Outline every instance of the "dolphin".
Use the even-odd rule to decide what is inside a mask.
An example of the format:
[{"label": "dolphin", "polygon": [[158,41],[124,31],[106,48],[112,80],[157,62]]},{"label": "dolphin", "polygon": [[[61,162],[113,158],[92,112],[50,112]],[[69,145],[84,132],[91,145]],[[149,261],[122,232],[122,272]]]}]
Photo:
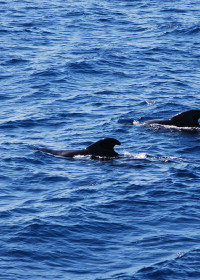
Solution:
[{"label": "dolphin", "polygon": [[169,119],[165,120],[151,120],[144,123],[145,124],[154,124],[167,125],[181,127],[200,127],[198,120],[200,117],[200,110],[190,110],[178,114]]},{"label": "dolphin", "polygon": [[114,149],[113,149],[115,145],[120,145],[121,143],[117,140],[113,138],[104,138],[92,144],[86,148],[81,150],[65,150],[57,151],[45,148],[33,148],[36,150],[52,154],[52,155],[56,155],[66,157],[73,157],[77,155],[90,155],[96,157],[116,157],[119,155],[116,151],[115,153]]}]

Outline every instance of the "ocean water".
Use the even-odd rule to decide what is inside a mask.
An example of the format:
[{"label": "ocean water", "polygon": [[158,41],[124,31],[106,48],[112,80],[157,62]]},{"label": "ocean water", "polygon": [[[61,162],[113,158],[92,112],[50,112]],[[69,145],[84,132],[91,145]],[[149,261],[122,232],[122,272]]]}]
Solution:
[{"label": "ocean water", "polygon": [[[191,0],[180,1],[120,0],[76,0],[33,1],[1,0],[0,5],[1,16],[0,25],[0,100],[1,104],[0,123],[0,197],[0,279],[5,280],[58,280],[145,280],[149,279],[176,280],[200,280],[200,131],[191,129],[177,129],[172,127],[144,126],[142,122],[157,118],[168,118],[180,112],[192,109],[200,109],[200,2]],[[120,154],[119,158],[105,160],[82,157],[67,159],[35,151],[34,147],[46,147],[54,149],[81,149],[105,137],[115,137],[122,144],[114,149]]]}]

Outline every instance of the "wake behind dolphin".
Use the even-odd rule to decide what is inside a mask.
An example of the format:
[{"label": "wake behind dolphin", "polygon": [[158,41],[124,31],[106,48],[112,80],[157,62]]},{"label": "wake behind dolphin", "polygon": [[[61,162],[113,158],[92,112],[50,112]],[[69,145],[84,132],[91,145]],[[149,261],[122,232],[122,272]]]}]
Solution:
[{"label": "wake behind dolphin", "polygon": [[117,140],[113,138],[104,138],[92,144],[86,148],[81,150],[67,150],[57,151],[49,149],[43,148],[33,148],[36,150],[52,154],[52,155],[56,155],[66,157],[73,157],[77,155],[90,155],[96,157],[117,157],[119,154],[114,150],[114,146],[116,145],[120,145],[121,143]]},{"label": "wake behind dolphin", "polygon": [[200,125],[198,121],[200,117],[200,110],[190,110],[178,114],[171,118],[166,120],[151,120],[144,123],[145,124],[156,124],[173,126],[182,127],[200,127]]}]

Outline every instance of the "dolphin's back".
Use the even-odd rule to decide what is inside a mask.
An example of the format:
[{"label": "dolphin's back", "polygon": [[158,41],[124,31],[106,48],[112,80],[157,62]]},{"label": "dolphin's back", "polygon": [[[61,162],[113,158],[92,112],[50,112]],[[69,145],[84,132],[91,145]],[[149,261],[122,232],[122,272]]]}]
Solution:
[{"label": "dolphin's back", "polygon": [[116,145],[120,145],[120,142],[117,140],[113,138],[104,138],[92,144],[86,148],[81,150],[65,150],[61,151],[59,150],[57,151],[45,148],[33,148],[36,150],[41,151],[52,154],[53,155],[57,155],[67,157],[73,157],[77,155],[89,155],[99,157],[117,157],[118,155],[118,153],[114,151],[114,146]]},{"label": "dolphin's back", "polygon": [[85,150],[65,150],[67,151],[58,150],[58,151],[45,148],[33,148],[36,150],[48,153],[54,155],[62,156],[67,157],[73,157],[77,155],[83,155],[87,154]]}]

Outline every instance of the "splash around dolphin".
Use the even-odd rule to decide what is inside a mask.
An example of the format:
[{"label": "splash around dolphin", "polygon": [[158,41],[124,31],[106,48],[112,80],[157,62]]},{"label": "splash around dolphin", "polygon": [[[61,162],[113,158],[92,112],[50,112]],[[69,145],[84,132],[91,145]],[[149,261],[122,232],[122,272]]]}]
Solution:
[{"label": "splash around dolphin", "polygon": [[200,125],[198,121],[200,117],[200,110],[190,110],[178,114],[169,119],[165,120],[151,120],[144,123],[142,124],[153,124],[166,125],[180,127],[181,127],[200,128]]},{"label": "splash around dolphin", "polygon": [[34,148],[34,150],[45,152],[54,155],[66,157],[72,157],[80,155],[88,155],[94,157],[99,157],[108,158],[117,157],[120,155],[114,150],[114,146],[116,145],[120,145],[121,143],[117,140],[113,138],[104,138],[92,144],[86,148],[81,150],[60,150],[62,151],[53,150],[45,148]]}]

